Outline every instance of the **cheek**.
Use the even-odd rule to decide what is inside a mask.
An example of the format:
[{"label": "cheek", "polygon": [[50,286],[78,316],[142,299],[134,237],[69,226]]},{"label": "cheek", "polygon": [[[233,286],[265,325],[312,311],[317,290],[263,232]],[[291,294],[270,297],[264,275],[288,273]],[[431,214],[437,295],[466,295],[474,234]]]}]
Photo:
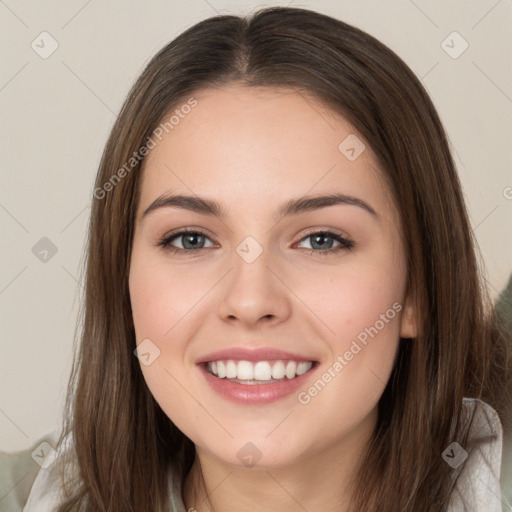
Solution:
[{"label": "cheek", "polygon": [[191,306],[199,300],[200,290],[185,285],[188,281],[181,275],[177,275],[176,269],[172,270],[161,263],[157,264],[151,260],[151,254],[133,251],[129,282],[130,295],[137,345],[148,347],[151,354],[151,364],[144,364],[140,357],[140,368],[145,381],[154,399],[179,428],[189,430],[199,412],[194,409],[180,383],[187,381],[184,374],[184,359],[186,348],[186,336],[180,336],[180,330],[192,312]]},{"label": "cheek", "polygon": [[318,280],[317,294],[313,294],[310,287],[308,299],[316,304],[311,308],[329,328],[329,334],[323,337],[329,343],[330,359],[324,366],[324,370],[310,388],[302,390],[299,400],[312,415],[326,421],[332,421],[349,429],[373,410],[382,394],[392,370],[399,343],[400,322],[405,284],[405,273],[400,259],[383,257],[378,261],[362,261],[346,270],[341,269],[327,278]]},{"label": "cheek", "polygon": [[325,374],[318,386],[305,396],[305,401],[316,396],[326,383],[321,399],[315,400],[318,405],[324,401],[332,405],[325,410],[338,411],[341,403],[345,412],[339,415],[347,420],[346,412],[350,410],[354,418],[360,418],[362,414],[376,404],[386,384],[392,369],[398,347],[403,296],[405,284],[405,274],[401,269],[400,261],[390,259],[389,265],[384,257],[379,263],[362,262],[345,270],[341,268],[324,279],[317,279],[317,287],[305,285],[301,292],[304,300],[322,321],[321,337],[327,342],[330,354],[324,368],[330,374]]},{"label": "cheek", "polygon": [[148,337],[164,341],[172,337],[173,331],[185,318],[189,321],[193,317],[202,297],[215,284],[214,275],[210,279],[195,272],[185,270],[176,265],[167,265],[161,262],[155,263],[151,261],[151,256],[146,257],[135,255],[132,261],[132,266],[130,274],[130,295],[137,340]]},{"label": "cheek", "polygon": [[386,332],[392,329],[395,334],[399,332],[398,306],[393,307],[394,303],[402,304],[405,285],[405,276],[399,269],[398,259],[395,264],[386,266],[385,261],[378,264],[369,264],[365,262],[361,262],[346,268],[342,266],[335,270],[331,269],[329,274],[316,275],[313,287],[311,278],[302,279],[302,285],[297,292],[309,309],[318,315],[326,329],[324,333],[342,348],[346,342],[373,325],[384,315],[393,321],[386,322]]},{"label": "cheek", "polygon": [[151,364],[145,365],[141,362],[140,367],[145,380],[154,398],[165,411],[173,411],[173,420],[178,419],[177,423],[181,424],[180,418],[185,423],[199,414],[180,383],[187,381],[190,362],[186,360],[188,340],[192,339],[196,330],[200,330],[201,322],[194,320],[196,316],[202,314],[202,304],[201,299],[215,283],[215,276],[205,276],[197,272],[186,272],[177,265],[167,265],[146,251],[133,249],[129,281],[130,297],[137,345],[150,339],[152,349],[157,356]]}]

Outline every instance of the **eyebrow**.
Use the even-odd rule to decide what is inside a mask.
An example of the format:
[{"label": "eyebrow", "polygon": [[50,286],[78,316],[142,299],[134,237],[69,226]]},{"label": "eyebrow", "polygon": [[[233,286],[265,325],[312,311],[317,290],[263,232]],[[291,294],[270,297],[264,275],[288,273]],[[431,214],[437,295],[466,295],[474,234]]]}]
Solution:
[{"label": "eyebrow", "polygon": [[[359,207],[371,214],[374,218],[379,218],[377,212],[368,204],[359,198],[343,194],[333,193],[333,194],[304,197],[291,199],[282,204],[277,213],[279,220],[283,217],[321,209],[336,205],[349,205]],[[188,210],[207,215],[213,215],[223,219],[227,217],[227,212],[220,204],[212,200],[195,196],[166,194],[159,197],[146,208],[141,217],[141,220],[148,216],[150,213],[162,208],[179,208]]]}]

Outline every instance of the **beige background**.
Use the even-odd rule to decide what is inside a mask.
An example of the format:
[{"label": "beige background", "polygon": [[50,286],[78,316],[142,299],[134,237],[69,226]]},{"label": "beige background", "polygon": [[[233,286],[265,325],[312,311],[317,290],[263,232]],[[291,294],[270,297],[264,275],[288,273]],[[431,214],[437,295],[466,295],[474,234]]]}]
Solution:
[{"label": "beige background", "polygon": [[[2,156],[2,184],[0,195],[0,220],[3,236],[0,281],[1,340],[0,365],[0,450],[12,451],[28,447],[46,432],[59,428],[66,384],[70,369],[79,290],[79,268],[84,246],[94,178],[103,147],[116,115],[133,81],[153,54],[189,26],[216,13],[246,13],[260,6],[283,5],[287,2],[229,2],[218,0],[162,1],[27,1],[1,0],[0,5],[0,32],[1,36],[0,101]],[[511,137],[512,109],[511,64],[512,4],[510,0],[434,1],[417,0],[371,1],[338,0],[332,1],[289,2],[293,6],[318,10],[364,29],[395,50],[422,80],[438,109],[450,138],[470,211],[471,219],[487,268],[487,278],[494,296],[502,289],[512,269],[512,206]],[[457,58],[450,57],[441,44],[455,30],[470,46]],[[56,51],[45,60],[32,49],[31,43],[42,45],[40,34],[45,30],[59,43]],[[58,253],[42,263],[31,250],[42,237],[50,238]],[[453,36],[447,40],[453,54],[463,48],[463,40]],[[45,50],[50,49],[50,39],[45,39]]]}]

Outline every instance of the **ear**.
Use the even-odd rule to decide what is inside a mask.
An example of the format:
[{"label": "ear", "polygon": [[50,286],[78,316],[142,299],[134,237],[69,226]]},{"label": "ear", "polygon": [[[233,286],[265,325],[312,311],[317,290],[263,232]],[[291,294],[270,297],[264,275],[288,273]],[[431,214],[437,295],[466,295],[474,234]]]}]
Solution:
[{"label": "ear", "polygon": [[401,315],[400,334],[400,338],[413,338],[417,337],[418,333],[418,321],[416,309],[414,301],[412,300],[410,296],[407,296],[403,310],[402,317]]}]

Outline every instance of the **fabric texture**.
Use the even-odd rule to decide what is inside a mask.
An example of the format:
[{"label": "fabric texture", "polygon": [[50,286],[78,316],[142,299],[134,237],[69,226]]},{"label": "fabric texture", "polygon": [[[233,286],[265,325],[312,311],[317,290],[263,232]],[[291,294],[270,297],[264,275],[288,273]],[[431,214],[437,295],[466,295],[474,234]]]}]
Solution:
[{"label": "fabric texture", "polygon": [[[502,457],[502,487],[503,501],[507,506],[506,511],[512,511],[512,400],[510,400],[508,409],[505,413],[506,418],[502,418],[504,433],[504,441]],[[512,355],[512,274],[507,284],[501,292],[495,306],[498,322],[507,341]],[[512,396],[512,379],[508,386],[509,397]]]},{"label": "fabric texture", "polygon": [[[37,461],[40,461],[46,443],[50,446],[55,446],[58,439],[58,431],[54,431],[41,438],[32,445],[28,449],[10,453],[0,452],[0,511],[5,512],[21,512],[32,490],[40,486],[43,474],[38,471],[42,469]],[[37,486],[33,486],[36,479],[40,480]],[[41,511],[46,510],[41,507]],[[41,445],[43,447],[38,450]]]},{"label": "fabric texture", "polygon": [[[500,487],[500,471],[503,438],[501,422],[495,410],[486,403],[475,399],[464,399],[465,426],[468,432],[468,440],[464,449],[458,445],[450,445],[441,456],[444,461],[453,467],[455,481],[448,512],[507,512],[512,509],[502,501],[502,495]],[[5,512],[53,512],[60,499],[59,479],[52,472],[53,463],[72,441],[69,435],[58,452],[54,450],[58,439],[58,432],[54,431],[36,442],[29,449],[14,453],[0,452],[0,511]],[[170,474],[169,482],[171,490],[170,512],[186,512],[182,497],[181,480]]]},{"label": "fabric texture", "polygon": [[[448,512],[505,512],[511,509],[503,507],[500,483],[500,475],[503,441],[502,425],[496,411],[486,403],[476,399],[464,399],[464,413],[466,418],[465,427],[469,430],[467,443],[463,449],[458,445],[442,453],[444,460],[453,467],[457,464],[456,456],[467,457],[465,462],[454,468],[458,472],[455,486],[452,492]],[[449,455],[454,455],[451,461]]]}]

